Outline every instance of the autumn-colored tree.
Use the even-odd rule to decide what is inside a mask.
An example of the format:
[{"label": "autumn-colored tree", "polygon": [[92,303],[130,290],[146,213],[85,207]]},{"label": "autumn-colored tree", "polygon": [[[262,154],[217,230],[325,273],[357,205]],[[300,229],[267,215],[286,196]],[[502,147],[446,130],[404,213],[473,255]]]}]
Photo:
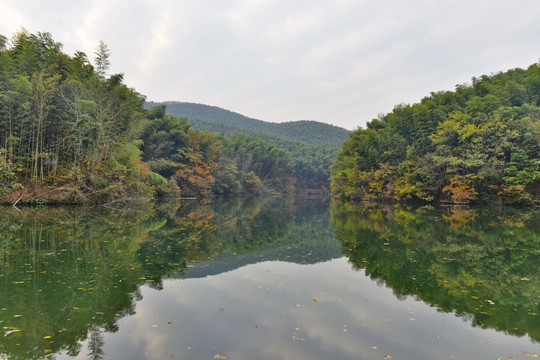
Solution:
[{"label": "autumn-colored tree", "polygon": [[181,161],[175,177],[184,195],[201,195],[206,196],[210,194],[214,180],[212,173],[217,166],[216,160],[219,152],[215,139],[211,134],[207,133],[202,134],[198,131],[190,130],[188,133],[189,141],[187,147],[177,150],[181,156]]},{"label": "autumn-colored tree", "polygon": [[450,179],[450,183],[442,189],[443,193],[451,199],[453,203],[460,204],[469,204],[478,194],[473,187],[468,186],[468,181],[457,178],[459,176],[455,176]]}]

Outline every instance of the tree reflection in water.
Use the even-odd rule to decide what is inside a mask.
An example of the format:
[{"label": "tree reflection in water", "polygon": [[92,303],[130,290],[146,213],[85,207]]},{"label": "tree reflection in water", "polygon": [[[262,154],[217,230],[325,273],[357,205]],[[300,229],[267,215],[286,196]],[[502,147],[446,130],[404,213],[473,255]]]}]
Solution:
[{"label": "tree reflection in water", "polygon": [[[302,249],[304,243],[332,239],[327,203],[306,202],[296,204],[292,201],[251,199],[238,199],[202,204],[193,202],[154,204],[149,203],[122,209],[54,208],[17,210],[9,208],[0,208],[0,310],[0,322],[3,328],[0,355],[10,359],[40,359],[63,351],[74,357],[81,351],[81,343],[88,338],[89,359],[103,359],[103,332],[118,332],[118,320],[135,312],[135,303],[141,299],[140,287],[144,285],[157,289],[162,289],[162,279],[171,276],[182,276],[194,263],[208,260],[217,254],[235,254],[230,266],[243,266],[239,256],[259,251],[278,251],[285,248],[293,260],[307,261],[304,255],[295,256],[292,248]],[[329,251],[319,254],[311,254],[312,261],[322,261],[328,256],[339,257],[339,248],[337,244]]]},{"label": "tree reflection in water", "polygon": [[448,207],[435,208],[431,206],[415,208],[397,205],[361,204],[334,202],[332,208],[332,222],[335,234],[344,252],[356,269],[364,269],[367,275],[391,288],[397,297],[413,296],[445,312],[452,312],[470,320],[474,326],[494,329],[518,336],[528,335],[536,341],[540,341],[540,280],[538,276],[540,268],[540,211],[533,209]]}]

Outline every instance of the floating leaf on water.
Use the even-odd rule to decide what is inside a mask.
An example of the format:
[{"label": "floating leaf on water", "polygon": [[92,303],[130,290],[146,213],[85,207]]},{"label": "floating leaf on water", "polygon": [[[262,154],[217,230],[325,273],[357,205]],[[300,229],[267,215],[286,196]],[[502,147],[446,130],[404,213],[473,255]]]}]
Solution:
[{"label": "floating leaf on water", "polygon": [[214,355],[213,359],[227,359],[227,357],[225,356],[219,355],[221,354],[218,354]]}]

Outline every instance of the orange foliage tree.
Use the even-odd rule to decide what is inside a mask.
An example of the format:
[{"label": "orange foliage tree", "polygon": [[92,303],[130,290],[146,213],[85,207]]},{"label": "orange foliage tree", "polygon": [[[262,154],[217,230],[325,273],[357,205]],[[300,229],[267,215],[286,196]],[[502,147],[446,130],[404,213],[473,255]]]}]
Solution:
[{"label": "orange foliage tree", "polygon": [[458,204],[468,204],[475,199],[478,194],[475,190],[474,187],[470,187],[467,180],[462,180],[457,176],[455,176],[450,179],[450,183],[442,189],[443,193],[448,196],[449,196],[453,203]]},{"label": "orange foliage tree", "polygon": [[207,196],[211,191],[212,186],[215,180],[212,173],[217,166],[217,157],[219,153],[219,149],[216,145],[216,140],[211,134],[190,130],[188,134],[189,141],[188,146],[179,150],[182,157],[179,170],[176,173],[176,180],[183,193],[187,195],[196,195]]}]

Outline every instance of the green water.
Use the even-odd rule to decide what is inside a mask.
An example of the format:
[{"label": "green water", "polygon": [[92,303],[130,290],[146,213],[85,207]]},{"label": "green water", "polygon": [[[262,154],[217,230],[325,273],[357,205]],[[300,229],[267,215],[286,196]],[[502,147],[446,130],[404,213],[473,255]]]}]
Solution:
[{"label": "green water", "polygon": [[161,204],[143,204],[121,209],[44,208],[38,209],[0,208],[0,359],[436,359],[529,359],[540,353],[540,211],[532,209],[445,207],[407,207],[342,203],[319,200],[239,199],[201,204],[189,201]]}]

